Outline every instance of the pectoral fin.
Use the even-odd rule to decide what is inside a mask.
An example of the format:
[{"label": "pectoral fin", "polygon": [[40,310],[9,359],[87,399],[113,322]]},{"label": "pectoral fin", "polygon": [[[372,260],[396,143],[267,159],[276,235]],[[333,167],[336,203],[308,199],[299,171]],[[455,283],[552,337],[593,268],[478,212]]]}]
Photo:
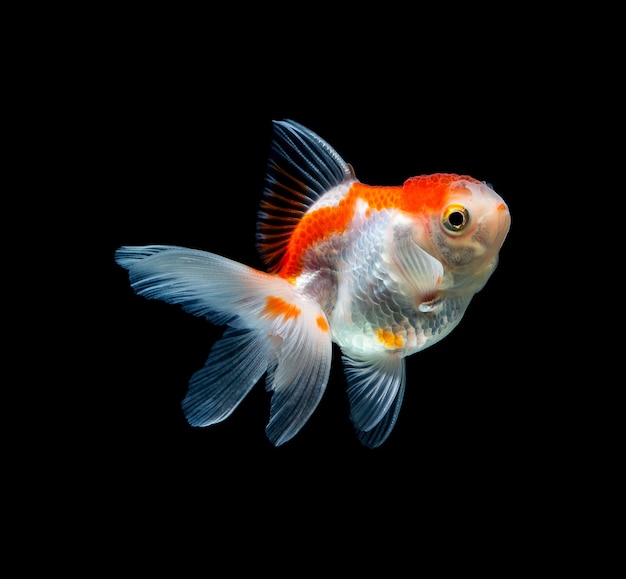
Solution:
[{"label": "pectoral fin", "polygon": [[395,268],[399,275],[398,281],[403,285],[407,295],[415,295],[417,304],[424,303],[425,311],[430,311],[435,308],[429,306],[436,304],[437,293],[444,274],[442,263],[436,259],[414,242],[408,230],[398,237],[390,249],[389,257],[396,267]]}]

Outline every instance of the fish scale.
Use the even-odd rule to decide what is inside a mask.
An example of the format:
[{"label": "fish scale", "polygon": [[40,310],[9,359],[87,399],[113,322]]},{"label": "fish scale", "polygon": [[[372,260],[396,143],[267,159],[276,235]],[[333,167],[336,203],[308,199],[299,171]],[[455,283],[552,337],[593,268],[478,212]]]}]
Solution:
[{"label": "fish scale", "polygon": [[[348,240],[341,256],[341,261],[348,265],[342,269],[342,278],[337,301],[341,306],[331,320],[331,325],[335,330],[333,335],[340,347],[351,348],[353,352],[362,355],[375,352],[383,352],[388,349],[385,345],[385,340],[381,338],[380,332],[399,330],[407,320],[406,315],[400,312],[410,304],[410,300],[400,294],[388,274],[383,258],[386,234],[392,214],[388,211],[375,211],[369,218],[357,219],[358,224],[348,236]],[[335,316],[343,317],[335,322]],[[365,207],[362,212],[367,213]]]}]

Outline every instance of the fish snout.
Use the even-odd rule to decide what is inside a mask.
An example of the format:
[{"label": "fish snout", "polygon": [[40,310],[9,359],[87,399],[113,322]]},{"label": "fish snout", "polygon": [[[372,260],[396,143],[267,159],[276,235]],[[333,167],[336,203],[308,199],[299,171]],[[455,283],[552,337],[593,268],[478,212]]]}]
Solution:
[{"label": "fish snout", "polygon": [[511,223],[511,219],[510,212],[507,205],[503,202],[498,203],[496,211],[498,220],[498,228],[497,226],[499,244],[502,245],[507,235],[510,228]]}]

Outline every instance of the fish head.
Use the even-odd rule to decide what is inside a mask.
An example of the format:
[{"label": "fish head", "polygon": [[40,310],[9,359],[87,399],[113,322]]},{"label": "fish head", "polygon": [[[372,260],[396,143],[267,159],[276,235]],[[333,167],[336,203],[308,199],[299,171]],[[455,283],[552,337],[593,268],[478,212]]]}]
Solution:
[{"label": "fish head", "polygon": [[[448,275],[448,285],[471,287],[475,292],[482,287],[497,265],[499,251],[510,229],[511,219],[508,207],[502,197],[488,184],[467,176],[443,174],[431,181],[432,189],[424,190],[424,183],[420,184],[423,190],[412,192],[416,196],[421,195],[423,200],[419,205],[417,224],[413,231],[413,240],[439,261]],[[410,179],[404,184],[410,188],[412,184]]]}]

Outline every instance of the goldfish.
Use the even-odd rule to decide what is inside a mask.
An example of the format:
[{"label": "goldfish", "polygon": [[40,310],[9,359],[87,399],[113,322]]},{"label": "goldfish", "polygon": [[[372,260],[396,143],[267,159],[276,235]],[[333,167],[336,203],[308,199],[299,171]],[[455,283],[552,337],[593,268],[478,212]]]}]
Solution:
[{"label": "goldfish", "polygon": [[172,245],[119,246],[114,261],[128,271],[130,285],[137,295],[181,306],[184,311],[225,327],[223,335],[210,349],[205,365],[191,376],[181,409],[192,427],[206,427],[226,420],[263,376],[271,398],[265,434],[274,447],[288,442],[303,428],[321,401],[330,377],[334,342],[340,351],[351,423],[362,446],[376,449],[387,440],[397,422],[406,386],[405,358],[439,342],[459,324],[473,296],[483,288],[498,264],[499,253],[512,222],[507,204],[490,184],[467,175],[451,173],[424,174],[408,178],[402,185],[384,186],[361,183],[350,166],[327,141],[301,124],[289,119],[273,121],[271,145],[258,214],[256,244],[266,272],[208,251]]}]

